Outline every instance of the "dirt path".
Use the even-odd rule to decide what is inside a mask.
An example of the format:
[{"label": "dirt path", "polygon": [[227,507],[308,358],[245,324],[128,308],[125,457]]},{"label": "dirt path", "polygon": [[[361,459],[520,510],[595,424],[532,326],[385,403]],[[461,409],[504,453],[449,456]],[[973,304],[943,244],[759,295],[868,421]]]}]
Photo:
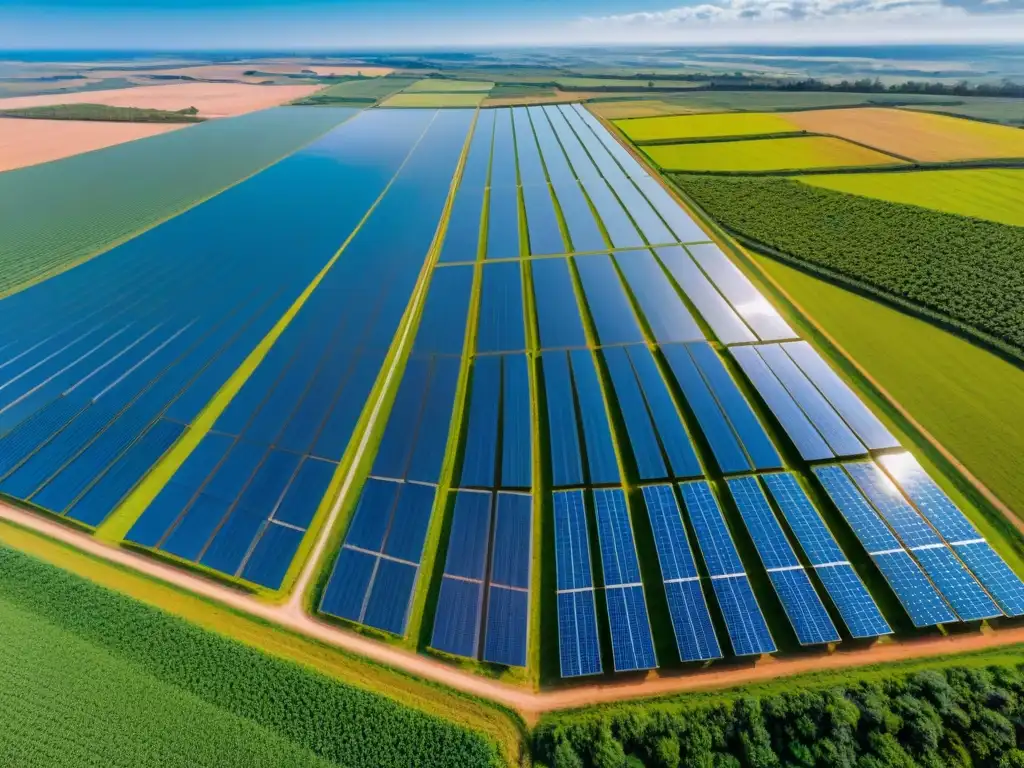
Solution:
[{"label": "dirt path", "polygon": [[519,711],[528,722],[534,722],[541,714],[557,710],[642,697],[721,688],[770,680],[802,673],[864,666],[878,663],[967,652],[1024,642],[1024,626],[954,636],[904,640],[861,649],[840,650],[828,655],[792,658],[767,658],[753,665],[715,667],[705,671],[669,673],[638,679],[597,683],[540,692],[511,686],[450,667],[444,663],[416,653],[387,645],[316,620],[290,605],[268,605],[248,595],[130,551],[103,543],[87,534],[14,507],[0,504],[0,518],[67,544],[96,557],[126,567],[216,601],[231,608],[366,658]]}]

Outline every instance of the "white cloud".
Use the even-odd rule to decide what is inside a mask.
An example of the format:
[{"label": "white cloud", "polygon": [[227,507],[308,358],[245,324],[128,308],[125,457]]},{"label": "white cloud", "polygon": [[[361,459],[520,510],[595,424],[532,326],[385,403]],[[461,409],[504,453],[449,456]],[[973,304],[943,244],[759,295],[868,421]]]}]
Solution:
[{"label": "white cloud", "polygon": [[946,41],[950,42],[1018,40],[1024,38],[1024,15],[1012,0],[974,0],[985,7],[985,13],[972,13],[966,8],[938,0],[715,0],[661,10],[581,18],[574,26],[582,37],[630,42],[696,43],[743,42],[876,42],[908,41],[921,42]]}]

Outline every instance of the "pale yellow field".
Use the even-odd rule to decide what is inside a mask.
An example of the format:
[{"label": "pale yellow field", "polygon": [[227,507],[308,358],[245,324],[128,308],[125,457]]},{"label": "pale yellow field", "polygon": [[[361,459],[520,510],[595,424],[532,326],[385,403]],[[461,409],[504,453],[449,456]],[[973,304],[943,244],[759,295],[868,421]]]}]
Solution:
[{"label": "pale yellow field", "polygon": [[1024,157],[1024,130],[930,113],[881,108],[856,108],[808,111],[788,113],[784,117],[800,129],[818,133],[830,133],[880,149],[917,160],[935,162],[991,158],[1009,158]]},{"label": "pale yellow field", "polygon": [[282,104],[311,94],[321,87],[316,85],[265,86],[236,83],[184,83],[76,93],[48,94],[0,99],[0,109],[8,109],[63,104],[101,104],[110,106],[158,109],[172,111],[196,107],[201,115],[207,117],[222,117],[242,114]]},{"label": "pale yellow field", "polygon": [[494,87],[494,83],[486,81],[468,81],[450,80],[442,78],[426,78],[418,81],[407,88],[405,92],[430,92],[434,93],[451,92],[488,92]]},{"label": "pale yellow field", "polygon": [[714,111],[710,108],[704,109],[697,107],[692,108],[656,99],[629,100],[593,102],[588,105],[588,109],[598,115],[607,119],[614,120],[629,118],[651,117],[665,115],[696,114],[708,111]]},{"label": "pale yellow field", "polygon": [[663,116],[622,120],[616,124],[633,142],[658,140],[677,139],[681,140],[799,132],[799,128],[782,116],[768,113],[728,113],[722,114]]},{"label": "pale yellow field", "polygon": [[391,96],[381,103],[380,107],[476,107],[486,96],[486,92],[476,93],[407,93],[401,92]]},{"label": "pale yellow field", "polygon": [[38,164],[98,149],[187,127],[189,123],[166,124],[0,118],[0,172]]},{"label": "pale yellow field", "polygon": [[644,150],[656,164],[669,171],[712,171],[757,172],[899,164],[900,160],[842,140],[830,137],[796,137],[790,138],[705,142],[644,146]]}]

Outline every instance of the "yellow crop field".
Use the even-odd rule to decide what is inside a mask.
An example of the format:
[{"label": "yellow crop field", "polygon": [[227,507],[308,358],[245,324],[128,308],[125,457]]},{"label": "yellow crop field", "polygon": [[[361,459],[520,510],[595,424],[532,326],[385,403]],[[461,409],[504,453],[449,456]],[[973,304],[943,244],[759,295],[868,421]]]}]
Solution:
[{"label": "yellow crop field", "polygon": [[801,182],[842,192],[893,202],[918,206],[944,212],[974,217],[1011,225],[1024,226],[1024,170],[1012,169],[995,169],[973,170],[952,170],[922,171],[902,173],[881,173],[822,175],[799,177]]},{"label": "yellow crop field", "polygon": [[704,171],[776,171],[900,164],[899,160],[863,147],[831,137],[796,137],[776,139],[759,139],[736,141],[646,146],[644,150],[654,162],[666,170],[699,172]]},{"label": "yellow crop field", "polygon": [[726,113],[722,114],[682,115],[649,117],[623,120],[616,124],[633,142],[672,139],[680,140],[799,132],[801,130],[782,116],[768,113]]},{"label": "yellow crop field", "polygon": [[488,92],[494,87],[494,83],[485,81],[472,81],[454,80],[439,78],[427,78],[418,81],[406,89],[406,92],[429,92],[434,93],[457,92]]},{"label": "yellow crop field", "polygon": [[857,108],[836,110],[819,110],[789,113],[784,117],[801,129],[817,133],[828,133],[869,145],[878,149],[922,161],[937,162],[974,159],[1024,157],[1024,130],[931,113],[885,108]]},{"label": "yellow crop field", "polygon": [[380,104],[381,107],[427,107],[431,108],[446,107],[475,107],[486,97],[486,92],[474,93],[413,93],[403,92],[392,95]]}]

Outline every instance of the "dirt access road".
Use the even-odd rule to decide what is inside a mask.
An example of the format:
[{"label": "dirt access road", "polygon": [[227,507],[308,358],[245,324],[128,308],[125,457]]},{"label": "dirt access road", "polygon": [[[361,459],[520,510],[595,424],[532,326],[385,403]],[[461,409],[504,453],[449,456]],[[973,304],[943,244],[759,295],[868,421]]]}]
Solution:
[{"label": "dirt access road", "polygon": [[295,604],[271,605],[233,589],[132,552],[102,542],[89,535],[28,512],[6,505],[0,505],[0,518],[72,546],[91,555],[128,568],[221,603],[233,609],[391,667],[515,709],[531,724],[546,712],[643,697],[725,688],[810,672],[859,667],[879,663],[954,654],[1024,642],[1024,626],[945,637],[935,637],[892,642],[818,656],[790,658],[767,658],[753,665],[714,667],[704,671],[653,674],[641,679],[602,682],[539,692],[503,684],[447,665],[432,658],[384,644],[319,621],[297,609]]}]

